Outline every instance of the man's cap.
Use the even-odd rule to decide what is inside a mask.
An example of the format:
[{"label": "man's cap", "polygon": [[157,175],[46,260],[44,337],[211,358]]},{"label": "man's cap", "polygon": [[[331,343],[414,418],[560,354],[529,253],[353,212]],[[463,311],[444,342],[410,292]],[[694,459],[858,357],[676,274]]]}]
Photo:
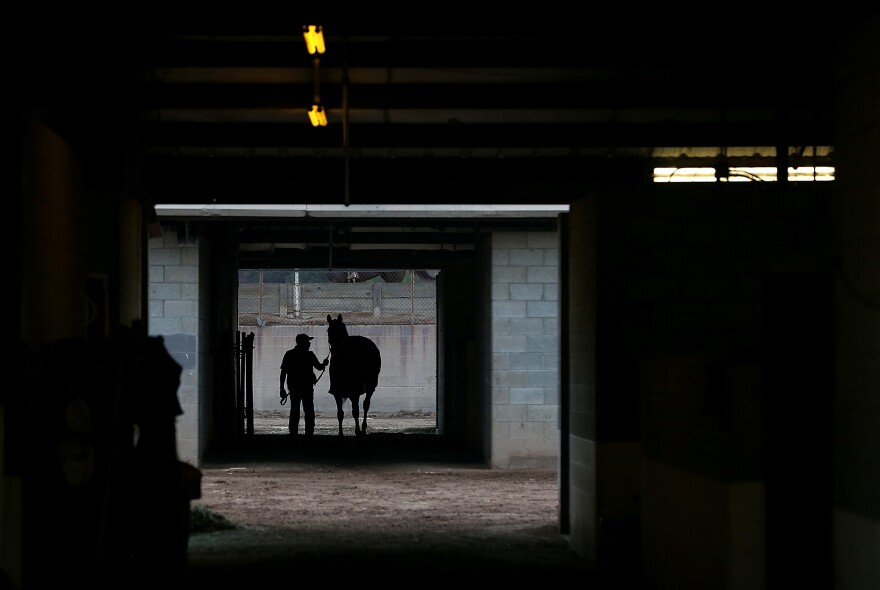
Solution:
[{"label": "man's cap", "polygon": [[302,333],[297,335],[295,340],[296,340],[297,345],[298,344],[306,343],[314,339],[306,334]]}]

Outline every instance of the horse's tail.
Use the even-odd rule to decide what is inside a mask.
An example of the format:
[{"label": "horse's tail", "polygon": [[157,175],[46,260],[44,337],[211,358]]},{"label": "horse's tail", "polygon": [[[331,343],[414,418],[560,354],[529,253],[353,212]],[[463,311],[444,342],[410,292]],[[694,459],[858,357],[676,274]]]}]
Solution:
[{"label": "horse's tail", "polygon": [[374,342],[374,352],[375,358],[374,356],[375,369],[377,376],[381,370],[381,354],[378,348]]},{"label": "horse's tail", "polygon": [[379,349],[373,341],[367,338],[367,342],[372,346],[369,346],[369,361],[367,364],[368,368],[366,378],[366,390],[371,393],[375,390],[378,384],[378,377],[381,370],[381,354]]},{"label": "horse's tail", "polygon": [[363,355],[361,367],[363,371],[365,390],[371,393],[374,392],[379,384],[379,373],[382,369],[382,356],[376,343],[363,335],[360,348]]}]

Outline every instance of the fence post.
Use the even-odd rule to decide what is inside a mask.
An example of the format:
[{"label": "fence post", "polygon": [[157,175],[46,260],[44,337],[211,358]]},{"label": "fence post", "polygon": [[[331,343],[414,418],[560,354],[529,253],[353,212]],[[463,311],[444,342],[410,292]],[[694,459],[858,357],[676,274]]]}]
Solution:
[{"label": "fence post", "polygon": [[259,277],[259,308],[258,319],[262,320],[263,304],[263,274],[260,270]]},{"label": "fence post", "polygon": [[383,283],[377,282],[373,284],[373,316],[377,317],[381,316],[382,296],[382,287]]},{"label": "fence post", "polygon": [[299,276],[299,272],[297,269],[294,273],[294,314],[296,318],[300,317],[301,311],[301,286]]}]

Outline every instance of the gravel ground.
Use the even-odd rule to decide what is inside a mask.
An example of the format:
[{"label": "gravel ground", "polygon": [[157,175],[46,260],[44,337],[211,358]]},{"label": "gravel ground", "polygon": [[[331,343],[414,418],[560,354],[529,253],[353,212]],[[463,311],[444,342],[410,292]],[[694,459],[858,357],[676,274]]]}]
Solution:
[{"label": "gravel ground", "polygon": [[343,584],[369,587],[428,586],[465,583],[586,582],[590,588],[623,588],[628,582],[616,574],[613,578],[592,569],[571,549],[567,536],[559,530],[559,477],[555,470],[494,470],[446,452],[439,436],[434,435],[435,416],[403,414],[371,416],[367,437],[354,437],[353,425],[343,438],[336,436],[338,425],[335,416],[319,416],[315,440],[292,442],[286,432],[287,410],[254,415],[258,442],[252,448],[215,456],[202,466],[202,495],[191,504],[221,515],[236,525],[236,529],[195,534],[189,538],[187,587],[204,588],[235,585],[308,583],[322,586]]}]

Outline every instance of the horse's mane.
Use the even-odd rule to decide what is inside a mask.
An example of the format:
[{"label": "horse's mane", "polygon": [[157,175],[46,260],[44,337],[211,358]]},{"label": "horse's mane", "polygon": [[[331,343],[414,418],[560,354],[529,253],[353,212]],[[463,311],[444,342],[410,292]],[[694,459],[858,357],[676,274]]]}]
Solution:
[{"label": "horse's mane", "polygon": [[341,342],[349,336],[345,323],[343,321],[340,313],[335,321],[328,313],[327,319],[329,327],[328,328],[328,340],[331,346],[336,342]]}]

